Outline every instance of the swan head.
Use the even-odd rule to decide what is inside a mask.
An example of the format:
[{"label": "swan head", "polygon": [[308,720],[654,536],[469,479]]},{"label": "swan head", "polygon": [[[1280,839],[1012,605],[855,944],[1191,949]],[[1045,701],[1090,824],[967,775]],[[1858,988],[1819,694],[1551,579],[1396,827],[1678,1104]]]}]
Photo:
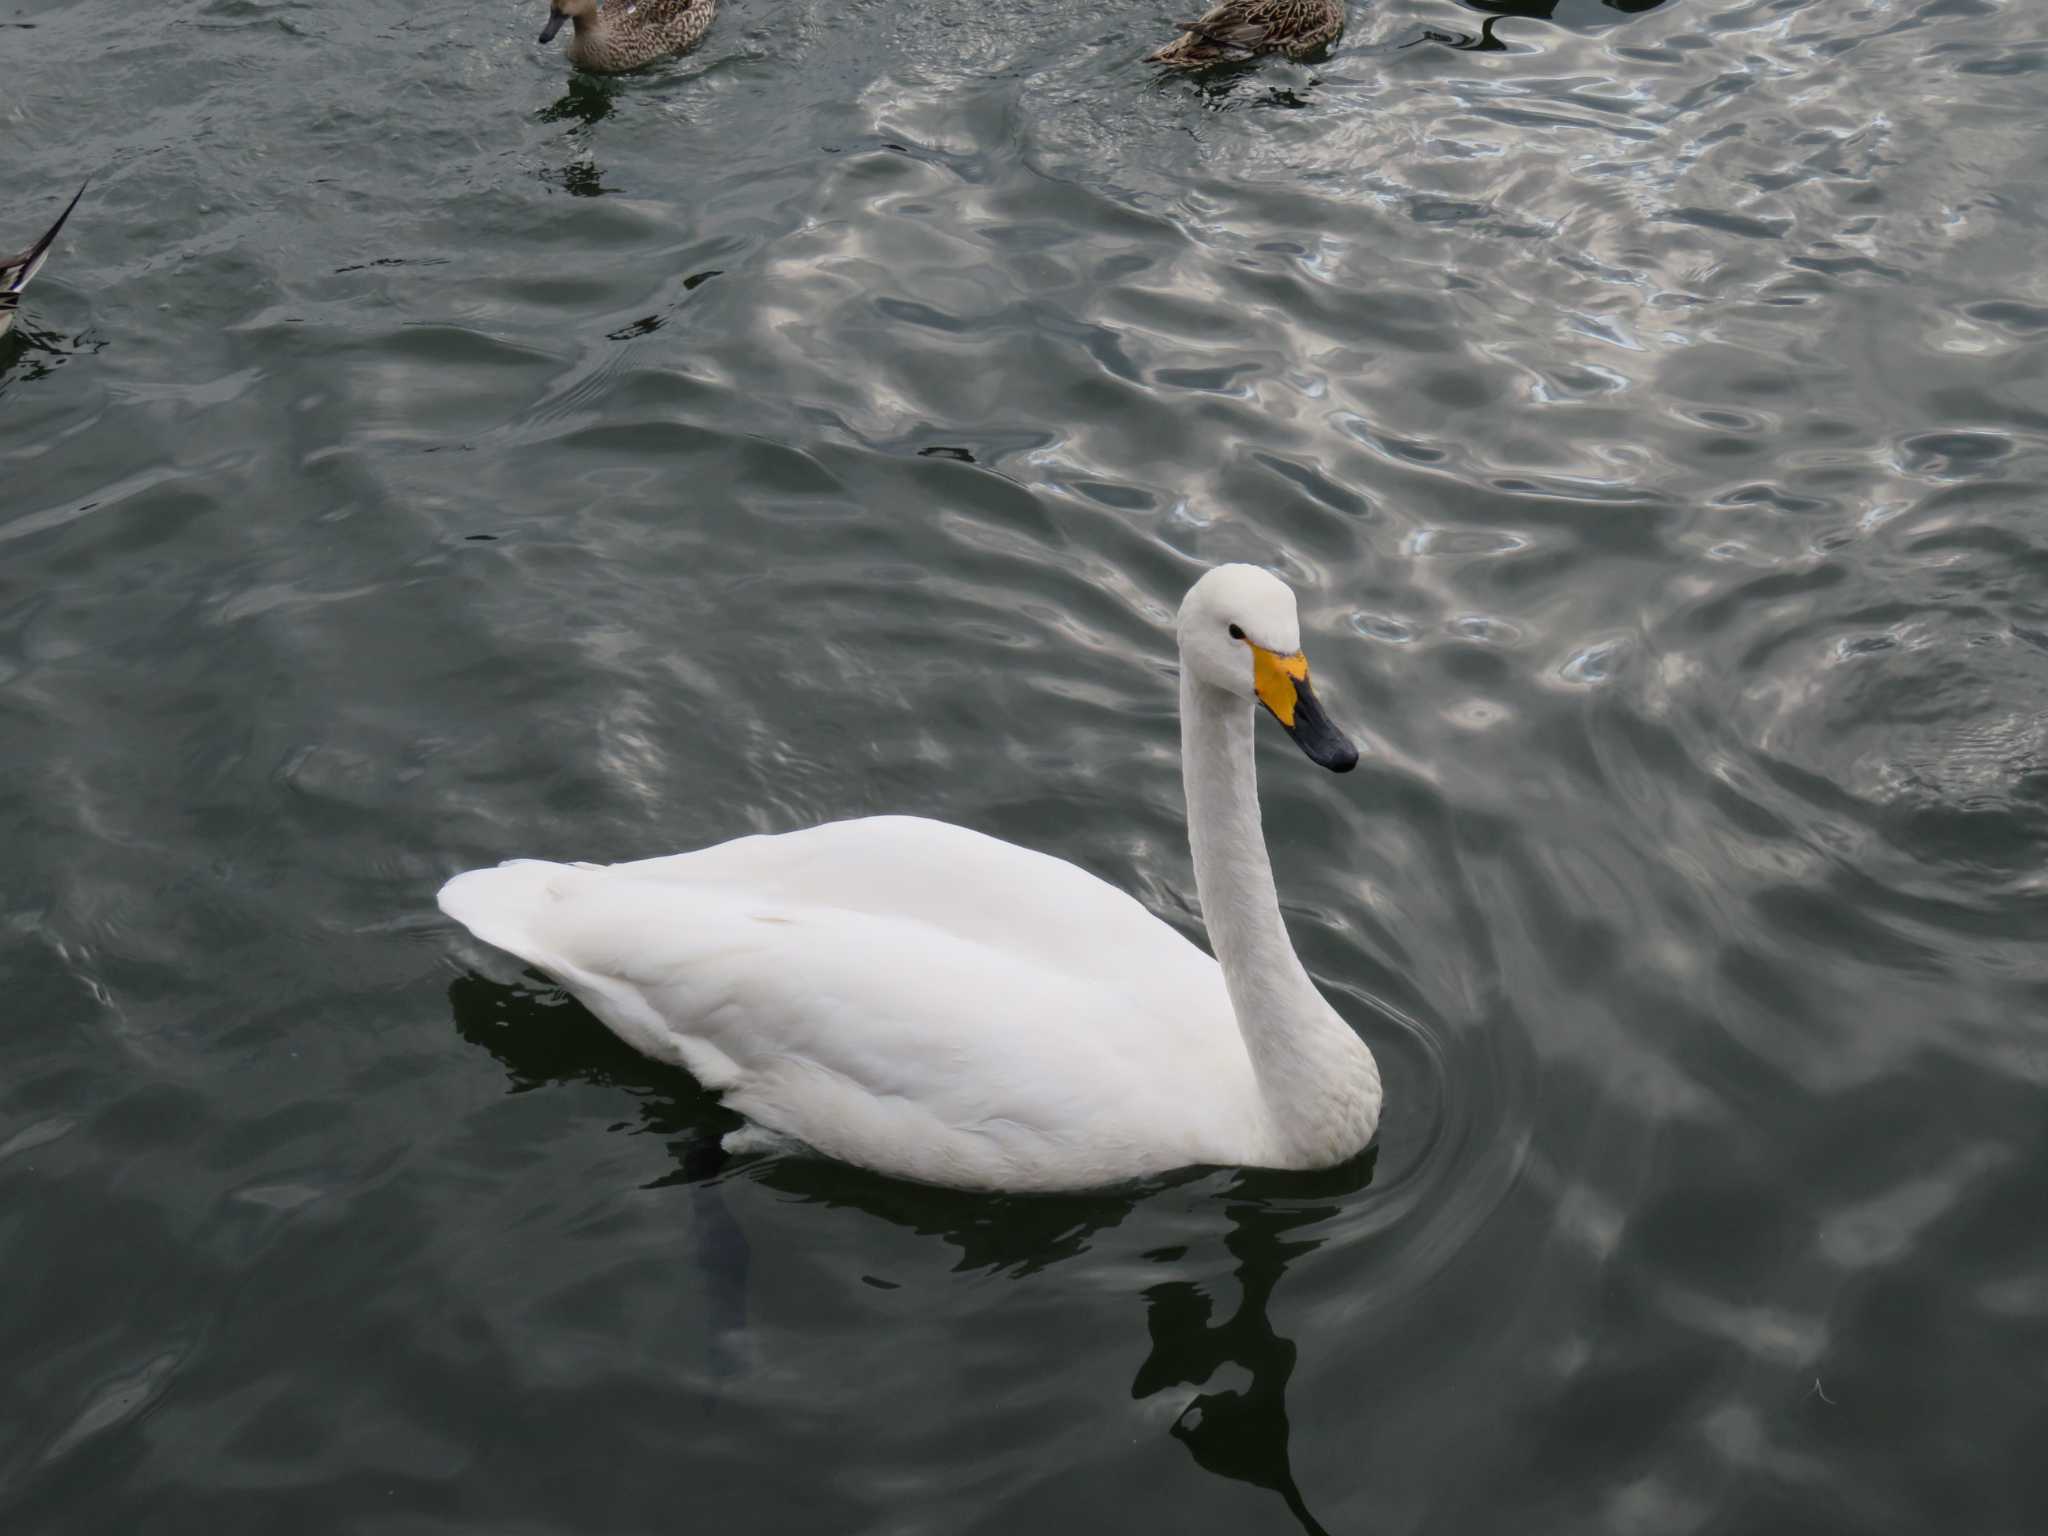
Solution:
[{"label": "swan head", "polygon": [[550,13],[538,40],[544,44],[551,41],[565,21],[574,18],[594,16],[599,8],[599,0],[550,0]]},{"label": "swan head", "polygon": [[1262,568],[1245,564],[1229,564],[1212,568],[1191,587],[1178,611],[1177,634],[1183,668],[1199,681],[1266,707],[1312,761],[1338,772],[1350,771],[1358,762],[1357,748],[1328,720],[1310,687],[1294,594],[1282,581]]}]

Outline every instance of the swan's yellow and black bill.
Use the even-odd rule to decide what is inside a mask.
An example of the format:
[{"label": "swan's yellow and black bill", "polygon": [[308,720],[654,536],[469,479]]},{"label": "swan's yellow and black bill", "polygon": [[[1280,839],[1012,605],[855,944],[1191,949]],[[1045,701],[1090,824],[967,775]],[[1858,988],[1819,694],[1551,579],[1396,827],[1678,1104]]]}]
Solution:
[{"label": "swan's yellow and black bill", "polygon": [[1313,762],[1337,772],[1348,772],[1357,765],[1358,752],[1348,738],[1327,718],[1309,685],[1307,659],[1300,652],[1286,657],[1253,644],[1255,689],[1260,700]]},{"label": "swan's yellow and black bill", "polygon": [[551,8],[549,16],[539,37],[540,44],[550,43],[567,18],[562,12]]}]

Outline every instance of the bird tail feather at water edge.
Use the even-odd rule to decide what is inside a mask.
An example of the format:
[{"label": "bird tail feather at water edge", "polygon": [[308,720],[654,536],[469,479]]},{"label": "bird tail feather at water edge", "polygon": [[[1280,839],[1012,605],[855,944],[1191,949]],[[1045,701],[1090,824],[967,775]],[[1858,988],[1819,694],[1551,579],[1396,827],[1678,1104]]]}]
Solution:
[{"label": "bird tail feather at water edge", "polygon": [[46,232],[31,246],[17,255],[0,259],[0,293],[17,296],[38,271],[61,230],[82,197],[88,183],[82,183],[78,191]]}]

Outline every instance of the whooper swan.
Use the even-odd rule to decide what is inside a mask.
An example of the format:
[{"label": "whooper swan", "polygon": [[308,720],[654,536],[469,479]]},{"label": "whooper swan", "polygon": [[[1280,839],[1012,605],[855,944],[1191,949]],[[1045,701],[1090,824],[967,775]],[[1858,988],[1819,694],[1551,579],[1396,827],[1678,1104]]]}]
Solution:
[{"label": "whooper swan", "polygon": [[1125,894],[1070,863],[946,823],[898,815],[843,821],[780,835],[749,836],[691,853],[608,866],[519,861],[457,875],[440,890],[440,907],[479,938],[549,973],[635,1049],[683,1067],[751,1122],[726,1138],[734,1151],[794,1143],[899,1177],[965,1188],[1023,1191],[1079,1190],[1195,1164],[1312,1168],[1343,1162],[1370,1142],[1383,1094],[1375,1056],[1319,994],[1288,942],[1261,828],[1254,767],[1254,702],[1271,712],[1313,762],[1344,773],[1358,758],[1311,693],[1292,592],[1255,566],[1211,569],[1190,589],[1177,616],[1183,773],[1196,884],[1215,960]]}]

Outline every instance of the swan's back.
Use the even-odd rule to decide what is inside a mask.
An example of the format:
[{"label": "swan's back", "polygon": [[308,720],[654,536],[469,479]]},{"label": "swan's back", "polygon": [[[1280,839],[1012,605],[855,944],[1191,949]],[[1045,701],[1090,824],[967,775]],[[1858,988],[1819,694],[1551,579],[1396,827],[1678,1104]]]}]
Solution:
[{"label": "swan's back", "polygon": [[912,1178],[1010,1188],[1053,1188],[1206,1161],[1237,1160],[1258,1132],[1258,1089],[1215,962],[1128,896],[1069,863],[941,822],[885,816],[738,840],[697,852],[606,867],[522,861],[455,877],[441,892],[441,907],[480,938],[553,974],[636,1049],[685,1067],[749,1118],[828,1153]]},{"label": "swan's back", "polygon": [[1131,896],[1067,861],[949,823],[901,815],[842,820],[782,834],[748,836],[694,852],[610,866],[619,876],[725,891],[756,902],[822,907],[923,922],[949,934],[1070,969],[1080,966],[1100,982],[1122,977],[1135,987],[1150,987],[1162,967],[1172,976],[1214,975],[1214,960],[1160,921]]}]

